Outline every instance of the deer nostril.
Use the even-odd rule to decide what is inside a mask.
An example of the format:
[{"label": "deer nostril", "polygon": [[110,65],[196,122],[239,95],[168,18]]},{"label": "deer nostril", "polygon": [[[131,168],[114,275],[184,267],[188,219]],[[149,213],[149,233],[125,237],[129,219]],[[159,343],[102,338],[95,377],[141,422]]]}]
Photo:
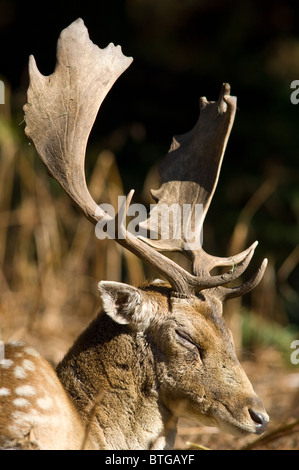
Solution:
[{"label": "deer nostril", "polygon": [[264,415],[255,411],[251,409],[247,410],[249,411],[250,416],[254,422],[255,423],[256,431],[257,434],[262,434],[266,429],[268,425],[269,421],[268,415]]}]

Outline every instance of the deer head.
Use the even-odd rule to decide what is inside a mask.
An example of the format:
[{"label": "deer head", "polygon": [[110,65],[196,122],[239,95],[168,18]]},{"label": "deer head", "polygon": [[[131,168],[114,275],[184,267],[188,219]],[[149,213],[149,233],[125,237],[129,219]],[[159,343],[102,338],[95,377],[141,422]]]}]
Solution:
[{"label": "deer head", "polygon": [[[253,255],[257,243],[235,256],[223,258],[210,255],[203,250],[200,235],[207,212],[216,187],[225,150],[236,112],[236,98],[230,95],[230,86],[223,83],[217,102],[210,102],[201,97],[199,119],[191,131],[174,138],[169,151],[160,169],[161,188],[151,193],[157,203],[146,220],[140,225],[144,232],[154,230],[156,239],[131,233],[126,226],[126,211],[130,205],[134,191],[129,192],[126,202],[126,210],[115,217],[116,243],[129,250],[151,266],[165,281],[156,281],[145,287],[138,288],[114,282],[103,281],[98,285],[105,310],[79,339],[58,368],[59,377],[73,397],[84,419],[86,419],[86,390],[83,384],[86,373],[86,360],[82,358],[86,352],[97,366],[87,374],[93,382],[92,390],[102,383],[105,394],[96,411],[97,421],[105,430],[107,447],[129,446],[127,436],[121,445],[114,442],[115,426],[112,418],[107,425],[107,407],[117,424],[124,422],[123,428],[129,428],[125,409],[131,402],[130,416],[134,408],[136,424],[139,418],[140,429],[152,421],[161,423],[154,426],[157,434],[162,433],[169,416],[185,415],[215,425],[232,432],[249,433],[262,433],[268,424],[268,417],[236,357],[232,339],[222,317],[222,305],[224,300],[246,294],[260,282],[267,264],[265,259],[251,279],[234,288],[227,285],[244,273]],[[91,42],[83,22],[80,18],[62,32],[57,46],[57,65],[53,75],[46,77],[40,74],[32,56],[29,63],[30,79],[27,104],[24,106],[27,136],[32,140],[39,155],[51,174],[61,185],[82,213],[95,225],[102,220],[110,221],[114,219],[98,206],[88,191],[84,174],[84,162],[88,137],[101,104],[112,85],[133,60],[123,55],[119,46],[110,45],[102,50]],[[165,205],[174,205],[182,213],[188,207],[188,231],[182,226],[184,219],[173,219],[168,227],[170,237],[164,238],[163,226],[159,222]],[[114,381],[128,384],[124,400],[110,391],[114,380],[104,378],[117,369],[114,348],[127,366],[119,369]],[[191,273],[167,257],[165,253],[174,251],[184,254],[192,262]],[[144,412],[137,416],[136,402],[141,396],[149,401],[143,403]],[[215,267],[228,268],[224,273],[211,275]],[[144,446],[153,441],[153,430],[143,441]],[[137,379],[131,372],[146,367]],[[147,382],[147,395],[141,386],[142,380]],[[127,398],[128,394],[135,397],[135,405]],[[135,439],[130,430],[131,448]],[[111,352],[107,355],[107,344],[111,344]],[[196,212],[199,204],[202,209],[200,215]],[[180,229],[181,238],[174,236]],[[195,237],[190,241],[190,230]]]},{"label": "deer head", "polygon": [[[163,281],[158,280],[151,284],[139,289],[125,284],[104,281],[99,284],[105,312],[117,324],[126,325],[129,330],[135,332],[137,346],[135,354],[136,358],[140,349],[140,337],[144,338],[148,349],[147,358],[152,356],[155,366],[160,398],[164,406],[176,417],[192,418],[207,425],[217,426],[224,431],[237,435],[245,435],[249,433],[259,434],[265,431],[269,420],[262,404],[255,392],[236,356],[232,336],[225,324],[222,314],[222,303],[213,291],[205,290],[197,295],[184,298],[175,294]],[[69,356],[74,355],[74,349],[70,349]],[[88,335],[85,341],[86,346],[90,341]]]}]

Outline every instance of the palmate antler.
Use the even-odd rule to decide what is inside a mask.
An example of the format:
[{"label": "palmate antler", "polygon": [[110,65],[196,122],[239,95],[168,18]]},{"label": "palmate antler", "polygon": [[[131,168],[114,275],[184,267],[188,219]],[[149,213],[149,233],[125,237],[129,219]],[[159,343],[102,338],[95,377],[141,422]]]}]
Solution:
[{"label": "palmate antler", "polygon": [[[92,43],[82,20],[78,19],[61,33],[57,47],[57,63],[54,73],[47,77],[40,74],[31,55],[29,65],[30,81],[27,103],[24,107],[27,136],[32,140],[39,155],[53,176],[61,185],[77,206],[94,225],[101,219],[112,220],[92,199],[85,182],[84,165],[87,141],[101,103],[116,80],[132,62],[132,58],[125,57],[119,46],[110,45],[102,50]],[[196,235],[200,232],[217,183],[222,160],[236,111],[236,98],[231,96],[229,85],[223,84],[217,103],[209,102],[203,97],[200,101],[200,115],[197,123],[191,131],[174,139],[170,150],[161,167],[162,187],[152,195],[158,203],[142,227],[149,228],[162,203],[176,204],[180,209],[187,205],[190,209],[190,228],[194,222],[195,205],[203,204],[202,215],[196,227],[192,227]],[[182,296],[189,296],[201,290],[213,288],[215,293],[223,299],[242,295],[255,287],[262,278],[266,265],[266,259],[251,280],[236,288],[222,287],[227,283],[239,277],[246,269],[252,257],[256,243],[246,250],[231,258],[220,258],[209,255],[202,248],[200,243],[194,247],[184,235],[179,240],[171,236],[168,241],[163,238],[157,224],[152,224],[160,239],[154,240],[138,237],[127,231],[124,216],[120,222],[116,216],[117,235],[116,242],[128,249],[150,265],[169,281],[175,293]],[[193,260],[193,270],[192,275],[160,252],[162,251],[180,251]],[[230,266],[231,270],[221,275],[211,276],[210,271],[217,266]],[[127,196],[127,209],[131,202],[134,191]],[[170,233],[174,233],[174,224]]]}]

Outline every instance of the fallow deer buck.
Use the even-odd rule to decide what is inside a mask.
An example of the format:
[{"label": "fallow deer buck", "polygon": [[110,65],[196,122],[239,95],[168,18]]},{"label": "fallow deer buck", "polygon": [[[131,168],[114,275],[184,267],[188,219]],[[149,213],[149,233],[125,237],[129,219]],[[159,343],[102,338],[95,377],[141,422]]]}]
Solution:
[{"label": "fallow deer buck", "polygon": [[[166,281],[157,280],[139,288],[116,282],[103,281],[98,284],[104,309],[76,341],[55,371],[30,347],[16,343],[6,344],[5,357],[0,363],[0,444],[2,448],[73,449],[160,449],[173,447],[178,417],[187,417],[237,435],[260,434],[266,429],[269,419],[263,406],[236,357],[232,337],[222,318],[222,305],[224,300],[246,294],[259,283],[266,267],[266,259],[252,278],[238,287],[228,287],[228,283],[240,277],[251,260],[256,244],[231,258],[221,258],[207,254],[200,245],[190,247],[184,233],[179,240],[172,236],[175,222],[171,226],[169,241],[161,236],[155,240],[134,235],[126,229],[125,215],[115,217],[116,242],[142,259],[158,272]],[[92,43],[82,20],[78,19],[61,33],[57,48],[57,63],[54,73],[48,77],[41,75],[31,55],[29,64],[30,82],[25,110],[26,134],[33,142],[39,156],[76,205],[93,224],[111,219],[92,198],[85,183],[84,164],[87,141],[100,105],[113,84],[133,60],[124,56],[119,46],[110,45],[102,50]],[[200,116],[194,128],[185,134],[175,137],[169,152],[161,167],[161,188],[152,194],[157,203],[142,228],[149,228],[152,215],[164,204],[190,204],[192,218],[196,204],[203,204],[202,217],[194,231],[200,231],[216,186],[225,149],[236,111],[236,98],[230,95],[230,85],[224,84],[216,103],[200,98]],[[192,274],[164,255],[165,251],[181,252],[192,261]],[[231,268],[223,274],[210,274],[214,267]],[[131,190],[126,205],[128,210],[133,194]]]}]

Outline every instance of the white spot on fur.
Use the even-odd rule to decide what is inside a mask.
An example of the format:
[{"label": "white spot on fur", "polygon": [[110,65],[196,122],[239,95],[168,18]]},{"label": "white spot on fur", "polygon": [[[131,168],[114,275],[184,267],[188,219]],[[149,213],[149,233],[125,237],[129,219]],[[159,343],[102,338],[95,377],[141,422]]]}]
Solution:
[{"label": "white spot on fur", "polygon": [[27,359],[24,359],[22,362],[22,366],[23,366],[25,370],[31,371],[31,372],[35,370],[35,366],[33,362]]},{"label": "white spot on fur", "polygon": [[11,392],[10,391],[10,390],[4,387],[2,388],[0,388],[0,396],[9,396]]},{"label": "white spot on fur", "polygon": [[34,396],[36,393],[35,389],[32,386],[28,385],[22,385],[24,386],[20,386],[15,389],[15,392],[17,395],[27,397]]},{"label": "white spot on fur", "polygon": [[26,376],[27,375],[25,370],[24,368],[20,366],[16,366],[14,370],[14,374],[17,379],[24,379]]},{"label": "white spot on fur", "polygon": [[26,344],[24,342],[16,340],[13,340],[8,343],[10,346],[17,347],[22,347]]},{"label": "white spot on fur", "polygon": [[[28,433],[32,428],[32,427],[40,424],[45,426],[45,424],[50,426],[52,418],[48,415],[44,415],[39,412],[31,407],[27,412],[23,411],[16,411],[12,413],[13,424],[9,425],[9,431],[13,434],[17,436],[24,437],[24,432],[28,426]],[[23,400],[28,401],[23,399],[16,399],[19,400]],[[56,424],[59,425],[59,422]],[[56,418],[56,416],[53,417]]]},{"label": "white spot on fur", "polygon": [[4,369],[8,369],[13,363],[14,362],[10,359],[4,359],[0,360],[0,366]]},{"label": "white spot on fur", "polygon": [[24,412],[16,411],[14,411],[11,416],[13,416],[11,417],[15,420],[20,420],[25,416],[26,416]]},{"label": "white spot on fur", "polygon": [[28,355],[31,355],[35,357],[39,357],[39,353],[33,348],[31,347],[27,347],[26,346],[25,351]]},{"label": "white spot on fur", "polygon": [[29,401],[24,398],[16,398],[13,402],[14,405],[18,407],[25,407],[30,405]]},{"label": "white spot on fur", "polygon": [[48,410],[52,407],[53,403],[53,399],[51,397],[47,396],[45,396],[45,397],[37,399],[37,404],[40,408],[44,410]]}]

